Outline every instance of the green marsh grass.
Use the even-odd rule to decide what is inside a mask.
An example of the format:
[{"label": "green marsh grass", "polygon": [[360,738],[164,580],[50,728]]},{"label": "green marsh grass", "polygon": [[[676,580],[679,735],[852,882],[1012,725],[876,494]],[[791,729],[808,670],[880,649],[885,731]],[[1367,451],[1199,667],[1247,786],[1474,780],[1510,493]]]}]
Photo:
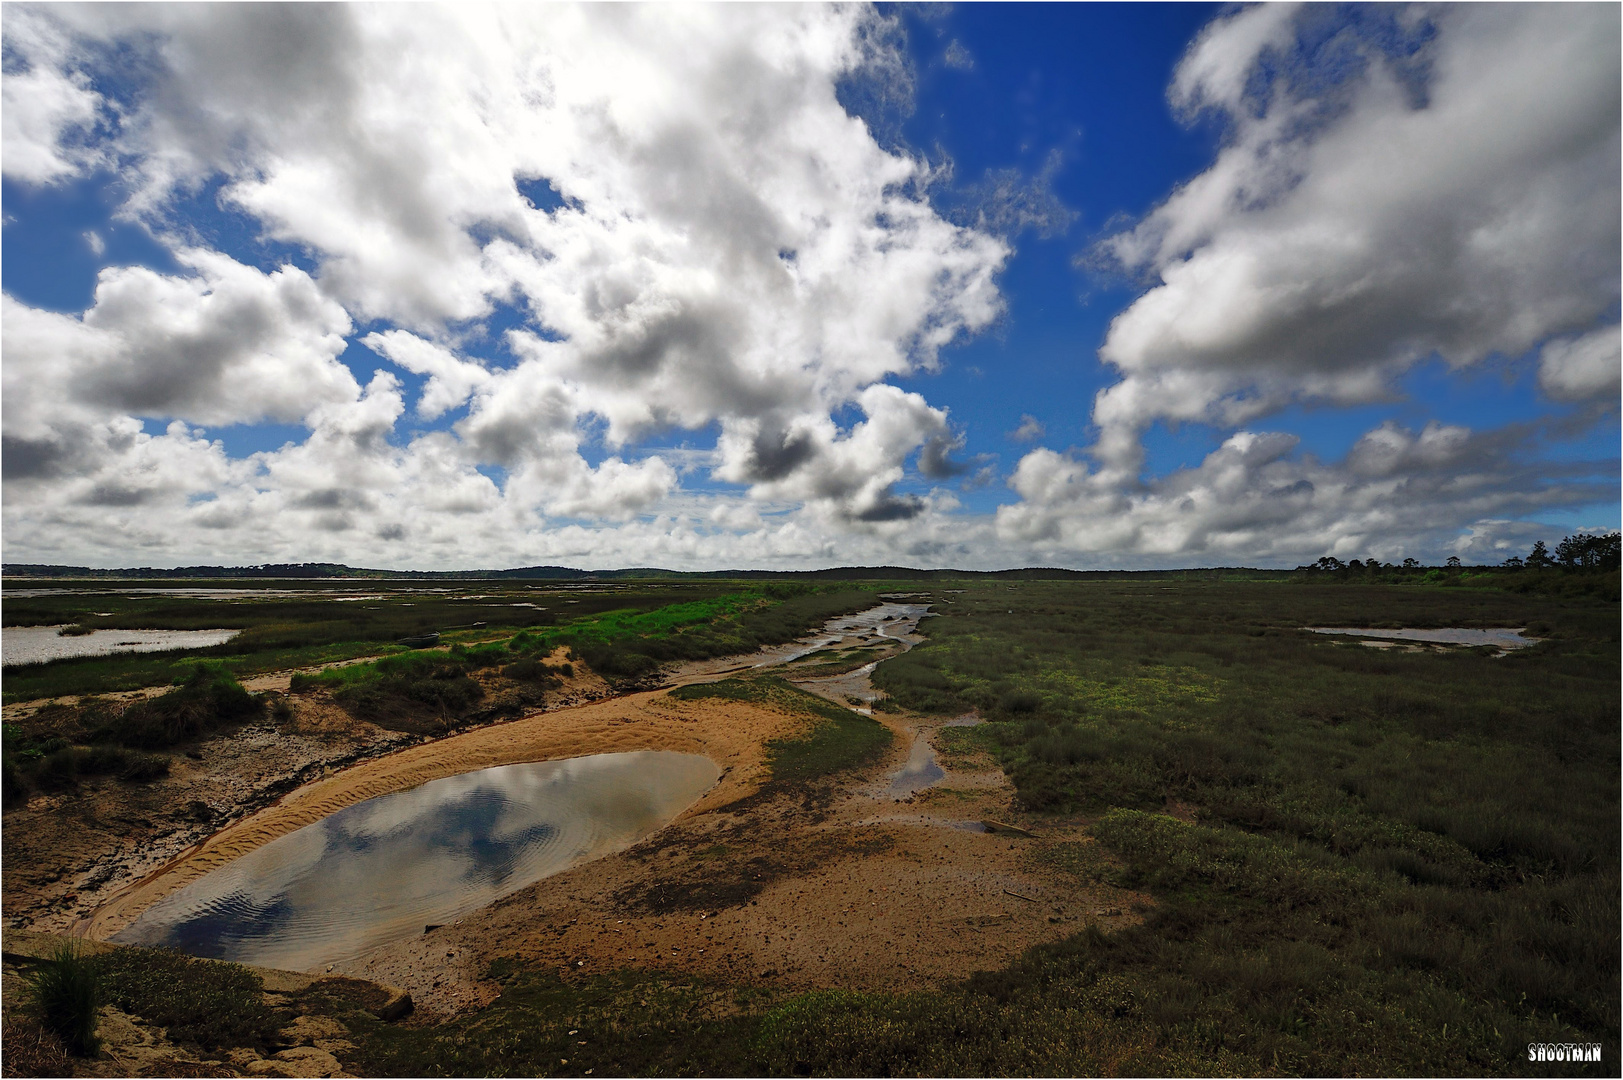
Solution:
[{"label": "green marsh grass", "polygon": [[211,1052],[230,1047],[247,1047],[263,1051],[274,1041],[278,1029],[294,1018],[288,1011],[266,1005],[260,978],[240,965],[196,959],[174,950],[124,947],[101,954],[92,960],[107,1000],[120,1009],[166,1029],[169,1038],[178,1044],[193,1044]]},{"label": "green marsh grass", "polygon": [[245,628],[226,644],[183,654],[122,654],[7,667],[3,699],[8,702],[74,694],[98,694],[185,681],[199,659],[219,663],[239,677],[397,652],[395,641],[439,629],[444,643],[478,645],[478,639],[525,639],[520,648],[547,654],[559,646],[570,648],[607,679],[629,685],[653,676],[664,663],[726,655],[791,640],[834,616],[873,607],[874,593],[863,588],[782,583],[742,586],[727,582],[639,584],[600,590],[580,587],[465,586],[444,595],[377,586],[378,599],[340,602],[313,588],[290,597],[248,595],[230,601],[83,591],[64,596],[6,598],[5,625],[81,624],[89,628],[166,629]]},{"label": "green marsh grass", "polygon": [[185,683],[165,694],[122,705],[103,699],[90,699],[75,705],[52,704],[15,723],[6,723],[3,734],[4,804],[8,810],[24,803],[31,791],[73,788],[83,776],[111,776],[126,782],[149,781],[169,774],[170,760],[158,751],[261,715],[264,703],[243,689],[227,670],[216,665],[194,664]]},{"label": "green marsh grass", "polygon": [[[1609,1075],[1619,1055],[1619,647],[1617,605],[1603,590],[1513,589],[1500,580],[1461,583],[1445,574],[1437,585],[1277,579],[956,583],[964,592],[936,591],[926,644],[880,665],[874,679],[897,706],[950,716],[976,708],[990,723],[949,731],[955,752],[995,756],[1031,813],[1088,824],[1094,840],[1053,846],[1047,856],[1080,890],[1102,881],[1149,895],[1140,923],[1108,934],[1093,927],[1030,951],[1012,965],[930,990],[901,994],[778,991],[623,971],[572,981],[507,960],[495,968],[504,994],[489,1008],[431,1025],[383,1025],[358,1012],[347,1020],[356,1049],[342,1055],[350,1072],[384,1075],[1217,1075],[1548,1075],[1525,1059],[1528,1042],[1602,1042],[1603,1064],[1563,1066],[1562,1075]],[[1479,651],[1385,652],[1302,632],[1310,626],[1530,626],[1546,643],[1497,659]],[[788,690],[754,678],[681,688],[673,696],[768,701]],[[532,627],[505,663],[533,656],[558,625]],[[669,638],[720,632],[698,622],[668,628]],[[837,723],[808,704],[808,734]],[[694,860],[709,881],[730,855]],[[1193,810],[1193,823],[1162,812],[1172,802]],[[814,771],[843,767],[819,750]],[[737,625],[752,613],[743,607],[717,621]]]},{"label": "green marsh grass", "polygon": [[[1074,946],[1089,968],[1134,990],[1138,1015],[1167,1047],[1209,1029],[1191,1045],[1199,1071],[1523,1072],[1526,1041],[1599,1041],[1616,1054],[1619,1004],[1618,641],[1616,604],[1592,595],[1370,585],[1188,583],[1172,589],[1156,583],[970,588],[923,625],[930,642],[879,667],[874,681],[902,705],[946,715],[973,708],[992,721],[958,737],[1001,761],[1029,809],[1099,818],[1092,831],[1116,862],[1099,877],[1150,892],[1157,904],[1142,926]],[[1499,658],[1483,650],[1403,653],[1337,643],[1300,631],[1309,626],[1536,626],[1549,641]],[[1060,978],[1073,961],[1039,950],[1005,976],[1029,991]],[[1195,826],[1156,813],[1172,800],[1197,808]]]}]

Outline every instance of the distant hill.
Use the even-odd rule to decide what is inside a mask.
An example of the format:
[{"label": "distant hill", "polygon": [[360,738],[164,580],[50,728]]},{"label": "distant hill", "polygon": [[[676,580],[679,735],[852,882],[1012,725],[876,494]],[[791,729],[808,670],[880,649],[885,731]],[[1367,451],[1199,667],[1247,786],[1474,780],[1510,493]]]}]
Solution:
[{"label": "distant hill", "polygon": [[1220,569],[1131,571],[1123,570],[1072,570],[1057,568],[1022,568],[993,571],[971,571],[951,569],[922,569],[896,566],[840,567],[810,571],[726,570],[687,572],[656,568],[629,568],[609,570],[586,570],[557,566],[537,566],[498,570],[420,571],[357,568],[331,563],[292,563],[226,567],[222,566],[149,567],[108,569],[58,565],[11,563],[0,568],[6,579],[161,579],[347,579],[492,580],[512,579],[586,581],[752,579],[934,581],[967,578],[1033,580],[1088,579],[1147,576],[1209,579],[1238,572],[1250,575],[1285,576],[1289,572]]}]

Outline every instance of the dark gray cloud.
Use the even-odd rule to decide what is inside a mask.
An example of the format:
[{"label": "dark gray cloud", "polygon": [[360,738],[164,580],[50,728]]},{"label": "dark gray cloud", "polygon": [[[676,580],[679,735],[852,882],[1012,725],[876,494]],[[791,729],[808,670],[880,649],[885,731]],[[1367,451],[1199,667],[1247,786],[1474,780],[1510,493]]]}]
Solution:
[{"label": "dark gray cloud", "polygon": [[960,434],[955,436],[939,435],[927,441],[918,458],[918,469],[921,475],[929,479],[948,479],[966,474],[973,466],[968,463],[951,460],[951,454],[964,448],[966,441],[964,436]]},{"label": "dark gray cloud", "polygon": [[904,521],[913,519],[925,511],[926,505],[923,500],[916,496],[906,496],[886,495],[856,515],[857,520],[871,523]]},{"label": "dark gray cloud", "polygon": [[159,493],[150,489],[135,487],[117,483],[105,483],[96,485],[80,497],[80,503],[91,506],[128,508],[141,505],[153,501]]},{"label": "dark gray cloud", "polygon": [[7,481],[40,480],[70,475],[75,465],[75,457],[65,439],[53,433],[53,437],[32,439],[7,435],[0,439],[0,466]]}]

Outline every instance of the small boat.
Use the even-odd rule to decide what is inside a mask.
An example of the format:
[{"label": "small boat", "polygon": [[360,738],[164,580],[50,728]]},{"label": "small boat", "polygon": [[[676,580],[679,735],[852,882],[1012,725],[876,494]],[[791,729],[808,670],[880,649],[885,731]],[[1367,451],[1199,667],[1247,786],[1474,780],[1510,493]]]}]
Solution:
[{"label": "small boat", "polygon": [[439,642],[440,636],[438,632],[429,632],[429,633],[398,639],[395,644],[409,648],[426,648],[436,646]]}]

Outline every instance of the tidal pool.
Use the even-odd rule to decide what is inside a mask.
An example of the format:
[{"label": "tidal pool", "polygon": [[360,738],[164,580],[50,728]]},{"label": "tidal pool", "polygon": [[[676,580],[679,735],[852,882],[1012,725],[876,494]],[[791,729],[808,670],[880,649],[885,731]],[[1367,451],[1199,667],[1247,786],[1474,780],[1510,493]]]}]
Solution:
[{"label": "tidal pool", "polygon": [[196,955],[292,970],[308,970],[422,933],[427,925],[448,923],[549,875],[631,845],[669,822],[717,781],[721,770],[703,755],[644,751],[495,767],[438,780],[356,804],[262,846],[157,902],[111,940],[126,943],[172,947]]},{"label": "tidal pool", "polygon": [[945,777],[945,772],[937,762],[935,752],[929,741],[928,732],[920,731],[915,735],[908,758],[903,767],[889,777],[890,783],[886,793],[893,799],[902,799],[934,785]]}]

